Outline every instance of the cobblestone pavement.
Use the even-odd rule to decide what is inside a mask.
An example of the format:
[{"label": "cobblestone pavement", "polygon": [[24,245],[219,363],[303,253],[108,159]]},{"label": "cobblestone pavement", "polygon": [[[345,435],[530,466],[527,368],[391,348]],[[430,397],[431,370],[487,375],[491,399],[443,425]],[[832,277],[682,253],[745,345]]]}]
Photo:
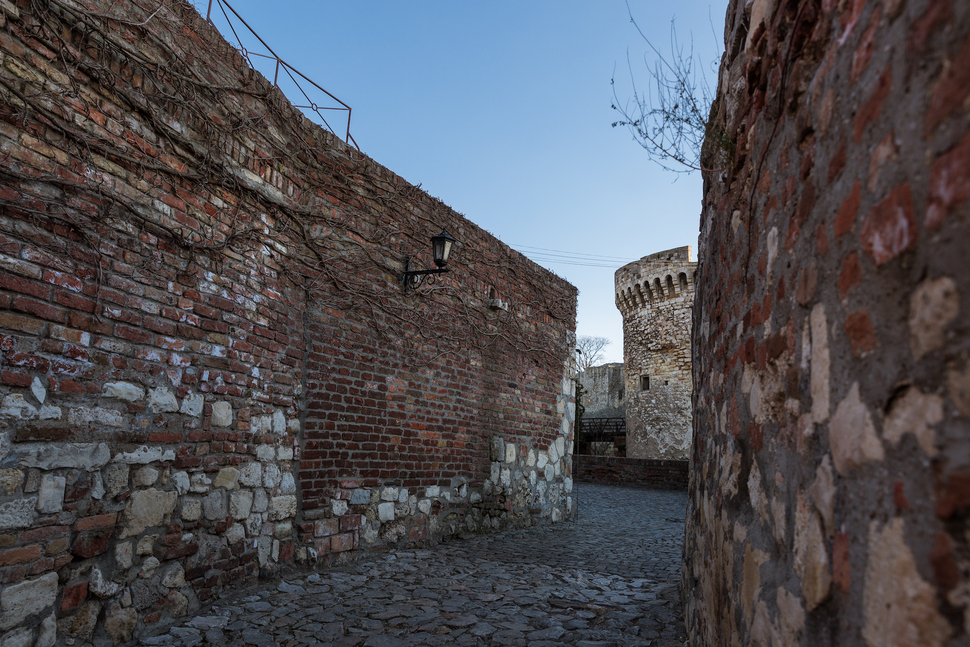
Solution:
[{"label": "cobblestone pavement", "polygon": [[531,647],[566,645],[585,647],[614,645],[678,647],[686,641],[678,588],[686,501],[686,493],[577,484],[580,517],[577,521],[442,544],[431,549],[403,550],[332,570],[291,578],[232,601],[222,600],[206,612],[163,634],[145,639],[143,645],[186,647],[209,645],[384,647],[420,645],[527,645]]}]

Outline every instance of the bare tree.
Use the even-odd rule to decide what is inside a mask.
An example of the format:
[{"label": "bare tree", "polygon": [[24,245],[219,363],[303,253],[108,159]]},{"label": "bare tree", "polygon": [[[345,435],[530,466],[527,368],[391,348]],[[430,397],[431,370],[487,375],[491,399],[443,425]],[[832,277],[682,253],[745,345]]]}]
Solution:
[{"label": "bare tree", "polygon": [[602,337],[582,335],[577,337],[577,360],[580,370],[585,370],[599,363],[603,358],[605,347],[611,343],[609,339]]},{"label": "bare tree", "polygon": [[713,94],[704,71],[704,64],[694,54],[693,39],[687,49],[679,42],[673,20],[671,24],[670,55],[666,56],[647,38],[633,17],[628,4],[630,20],[652,53],[644,56],[649,78],[645,88],[638,87],[633,66],[628,57],[628,69],[633,90],[631,99],[622,102],[617,96],[615,79],[611,79],[614,96],[612,108],[619,113],[620,119],[612,123],[613,127],[627,127],[635,139],[647,152],[649,157],[666,170],[688,173],[697,170],[714,170],[725,165],[733,154],[733,143],[720,128],[714,126],[710,116]]}]

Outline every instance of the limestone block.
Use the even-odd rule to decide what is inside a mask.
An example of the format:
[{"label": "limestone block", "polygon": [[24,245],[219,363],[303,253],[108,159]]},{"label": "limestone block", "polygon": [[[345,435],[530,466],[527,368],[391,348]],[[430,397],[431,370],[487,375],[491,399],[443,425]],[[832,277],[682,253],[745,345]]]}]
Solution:
[{"label": "limestone block", "polygon": [[281,435],[285,433],[286,429],[286,420],[282,411],[275,411],[272,416],[272,429],[274,433]]},{"label": "limestone block", "polygon": [[166,516],[174,512],[177,496],[175,492],[161,491],[151,488],[144,490],[137,490],[132,493],[122,517],[120,538],[138,535],[147,528],[162,524]]},{"label": "limestone block", "polygon": [[230,494],[229,507],[229,515],[238,520],[244,520],[249,516],[252,509],[253,501],[253,494],[251,491],[241,490]]},{"label": "limestone block", "polygon": [[341,516],[347,513],[348,509],[348,505],[346,500],[338,499],[333,499],[331,502],[331,506],[334,516]]},{"label": "limestone block", "polygon": [[179,471],[172,474],[170,478],[179,495],[184,495],[189,491],[190,485],[190,479],[188,475],[185,471]]},{"label": "limestone block", "polygon": [[421,499],[418,503],[418,509],[421,513],[426,515],[430,514],[432,503],[429,499]]},{"label": "limestone block", "polygon": [[159,567],[161,562],[153,556],[148,556],[142,563],[142,567],[139,573],[139,577],[143,579],[147,579],[153,576]]},{"label": "limestone block", "polygon": [[9,495],[14,493],[18,487],[22,485],[24,481],[24,471],[14,468],[8,468],[6,469],[0,469],[0,495]]},{"label": "limestone block", "polygon": [[883,432],[887,440],[897,445],[904,434],[908,432],[913,434],[922,450],[931,458],[937,454],[934,426],[943,420],[943,398],[933,394],[923,394],[917,387],[908,387],[901,397],[894,398],[891,409],[883,427]]},{"label": "limestone block", "polygon": [[350,505],[367,505],[370,501],[370,491],[366,489],[360,488],[352,491],[351,496],[349,501]]},{"label": "limestone block", "polygon": [[277,521],[291,518],[295,516],[297,508],[297,500],[295,495],[282,495],[280,496],[272,497],[269,503],[268,515],[269,521]]},{"label": "limestone block", "polygon": [[131,567],[133,563],[133,546],[131,541],[124,541],[116,544],[114,550],[115,560],[117,564],[121,569],[125,570]]},{"label": "limestone block", "polygon": [[62,416],[61,408],[47,404],[46,404],[39,409],[39,418],[42,420],[59,420]]},{"label": "limestone block", "polygon": [[208,520],[223,520],[227,515],[227,501],[226,492],[222,490],[212,490],[202,501],[202,507],[204,516]]},{"label": "limestone block", "polygon": [[170,615],[174,618],[178,618],[183,616],[187,613],[188,607],[188,598],[182,594],[176,591],[170,591],[166,598],[168,608]]},{"label": "limestone block", "polygon": [[58,633],[66,634],[80,640],[87,641],[92,637],[102,605],[100,601],[93,600],[89,600],[73,615],[62,619],[58,624]]},{"label": "limestone block", "polygon": [[43,404],[45,401],[47,393],[45,388],[38,377],[33,376],[30,388],[32,393],[39,403]]},{"label": "limestone block", "polygon": [[555,445],[559,457],[564,457],[566,454],[566,446],[564,437],[560,437],[555,440]]},{"label": "limestone block", "polygon": [[262,464],[258,462],[253,461],[244,464],[239,467],[239,483],[244,486],[251,487],[256,487],[262,485]]},{"label": "limestone block", "polygon": [[393,502],[397,500],[398,496],[398,488],[394,487],[385,487],[381,492],[380,500],[385,501],[389,501]]},{"label": "limestone block", "polygon": [[255,435],[258,434],[267,434],[273,432],[273,420],[271,415],[263,415],[261,416],[253,416],[250,421],[250,432]]},{"label": "limestone block", "polygon": [[501,437],[493,436],[490,442],[490,461],[504,461],[505,453],[504,441]]},{"label": "limestone block", "polygon": [[278,446],[276,451],[278,459],[283,461],[293,460],[294,451],[292,446]]},{"label": "limestone block", "polygon": [[137,385],[127,382],[113,382],[104,384],[102,388],[102,396],[116,398],[130,402],[135,402],[145,398],[145,392],[143,388]]},{"label": "limestone block", "polygon": [[552,463],[545,465],[544,472],[544,477],[546,481],[552,481],[555,476],[555,471]]},{"label": "limestone block", "polygon": [[513,463],[516,461],[517,453],[517,446],[512,443],[505,443],[504,461],[507,463]]},{"label": "limestone block", "polygon": [[395,504],[392,502],[386,502],[378,504],[378,518],[382,523],[386,522],[393,521],[395,517]]},{"label": "limestone block", "polygon": [[156,413],[165,412],[177,412],[179,408],[178,398],[168,389],[164,387],[158,387],[149,391],[148,401],[148,405],[152,412]]},{"label": "limestone block", "polygon": [[0,640],[0,647],[31,647],[34,638],[32,629],[24,627],[5,633]]},{"label": "limestone block", "polygon": [[276,449],[274,445],[259,445],[257,448],[257,459],[264,462],[275,460],[276,453]]},{"label": "limestone block", "polygon": [[122,586],[111,581],[105,577],[99,568],[96,566],[92,568],[88,584],[88,590],[99,598],[104,599],[110,598],[116,595]]},{"label": "limestone block", "polygon": [[34,517],[34,510],[38,500],[37,496],[10,501],[0,504],[0,531],[21,528],[26,528],[32,525]]},{"label": "limestone block", "polygon": [[90,492],[92,499],[99,500],[103,498],[105,494],[105,488],[102,476],[100,472],[93,472],[91,476],[91,487]]},{"label": "limestone block", "polygon": [[44,514],[51,514],[59,512],[62,510],[66,480],[64,476],[55,476],[50,474],[46,474],[42,477],[38,495],[37,504],[37,510]]},{"label": "limestone block", "polygon": [[495,485],[498,485],[500,478],[501,472],[501,468],[499,463],[493,462],[490,469],[490,478],[489,482]]},{"label": "limestone block", "polygon": [[180,413],[193,417],[198,417],[202,414],[204,406],[204,396],[201,394],[192,394],[183,399],[180,409]]},{"label": "limestone block", "polygon": [[6,417],[24,420],[36,418],[38,415],[38,411],[34,406],[27,402],[22,394],[9,394],[4,397],[0,404],[0,417]]},{"label": "limestone block", "polygon": [[440,486],[428,486],[426,489],[425,495],[430,498],[434,498],[440,495]]},{"label": "limestone block", "polygon": [[54,647],[56,640],[56,617],[53,613],[43,620],[39,628],[38,635],[33,647]]},{"label": "limestone block", "polygon": [[534,449],[529,449],[528,451],[526,465],[529,467],[534,467],[537,461],[537,457],[536,453]]},{"label": "limestone block", "polygon": [[897,517],[881,528],[878,521],[870,522],[863,602],[864,624],[862,634],[868,645],[916,645],[935,647],[947,644],[951,632],[949,624],[937,609],[937,590],[920,576],[914,557],[905,540],[905,523],[903,518]]},{"label": "limestone block", "polygon": [[281,477],[280,488],[280,494],[296,494],[296,486],[294,476],[291,472],[284,472]]},{"label": "limestone block", "polygon": [[160,474],[160,470],[149,466],[145,466],[136,471],[133,478],[133,482],[136,487],[146,487],[154,485]]},{"label": "limestone block", "polygon": [[560,457],[560,455],[556,446],[555,443],[552,443],[547,451],[549,463],[554,463],[558,461]]},{"label": "limestone block", "polygon": [[253,503],[253,510],[260,513],[268,511],[269,499],[267,492],[263,488],[259,488],[253,491],[254,496]]},{"label": "limestone block", "polygon": [[223,467],[220,470],[214,481],[213,486],[215,488],[222,488],[228,490],[235,490],[238,486],[239,471],[233,467]]},{"label": "limestone block", "polygon": [[224,535],[228,543],[231,545],[241,542],[245,539],[245,529],[240,523],[234,523],[225,531]]},{"label": "limestone block", "polygon": [[291,537],[292,533],[292,523],[288,521],[276,524],[273,531],[273,537],[280,540],[284,540]]},{"label": "limestone block", "polygon": [[205,494],[209,492],[212,486],[212,481],[203,473],[196,473],[191,476],[190,492],[194,493]]},{"label": "limestone block", "polygon": [[803,495],[799,493],[797,502],[794,539],[794,569],[802,581],[802,590],[806,603],[806,610],[810,612],[815,608],[828,596],[831,583],[831,574],[828,555],[818,515],[810,509]]},{"label": "limestone block", "polygon": [[264,487],[272,489],[278,487],[280,484],[282,476],[280,468],[274,464],[266,464],[263,469],[263,483]]},{"label": "limestone block", "polygon": [[80,444],[76,443],[61,444],[41,443],[26,443],[17,445],[15,450],[19,456],[21,466],[38,468],[47,472],[59,468],[70,468],[81,469],[89,471],[106,465],[111,457],[110,451],[107,445],[103,443]]},{"label": "limestone block", "polygon": [[136,464],[149,464],[155,462],[167,462],[174,461],[175,457],[174,450],[160,447],[154,447],[142,446],[132,452],[122,453],[118,453],[111,461],[117,463]]},{"label": "limestone block", "polygon": [[243,520],[243,524],[247,536],[252,537],[258,536],[261,534],[262,526],[262,515],[259,513],[251,513],[247,518]]},{"label": "limestone block", "polygon": [[128,489],[129,473],[129,466],[124,463],[114,463],[105,467],[102,471],[105,486],[108,496],[113,497],[127,489]]},{"label": "limestone block", "polygon": [[104,629],[115,645],[119,645],[131,641],[137,626],[138,617],[137,612],[134,608],[122,608],[119,602],[109,602],[106,612],[104,623]]},{"label": "limestone block", "polygon": [[0,593],[0,629],[7,630],[19,624],[28,617],[49,608],[54,604],[57,594],[58,577],[56,573],[49,573],[42,576],[5,586]]},{"label": "limestone block", "polygon": [[201,517],[202,511],[202,503],[196,499],[183,499],[181,506],[180,518],[184,521],[189,522],[196,521]]},{"label": "limestone block", "polygon": [[409,494],[407,488],[402,488],[398,491],[397,502],[402,503],[407,501]]},{"label": "limestone block", "polygon": [[868,461],[881,461],[884,457],[883,446],[876,433],[868,407],[861,401],[859,393],[859,383],[855,381],[846,397],[839,403],[829,425],[829,443],[834,466],[841,474]]},{"label": "limestone block", "polygon": [[257,544],[257,553],[260,566],[265,566],[269,564],[272,550],[272,538],[267,536],[261,536],[256,540]]},{"label": "limestone block", "polygon": [[830,361],[825,304],[819,303],[813,307],[810,317],[811,335],[811,367],[810,388],[812,400],[811,412],[813,422],[818,424],[826,421],[829,417],[830,399],[830,387],[829,383]]},{"label": "limestone block", "polygon": [[160,581],[163,587],[172,588],[182,588],[187,586],[182,565],[176,563],[167,566],[161,576]]},{"label": "limestone block", "polygon": [[959,293],[956,282],[950,276],[933,280],[929,279],[923,281],[914,291],[911,297],[909,318],[910,344],[914,358],[918,361],[925,355],[944,346],[946,340],[945,329],[959,315]]},{"label": "limestone block", "polygon": [[126,423],[126,419],[124,415],[117,411],[110,409],[98,407],[91,408],[85,407],[76,407],[69,410],[68,420],[73,424],[79,425],[84,424],[97,424],[115,427],[123,427]]},{"label": "limestone block", "polygon": [[215,402],[212,406],[211,424],[215,427],[230,427],[232,424],[232,417],[233,413],[231,405],[227,402]]},{"label": "limestone block", "polygon": [[139,556],[151,555],[153,553],[155,544],[157,542],[159,535],[155,534],[156,535],[148,535],[140,539],[137,544],[136,553]]},{"label": "limestone block", "polygon": [[508,487],[511,483],[511,471],[507,468],[502,468],[500,474],[500,483],[504,486]]},{"label": "limestone block", "polygon": [[543,470],[549,461],[549,457],[546,452],[539,453],[537,462],[536,466],[538,470]]}]

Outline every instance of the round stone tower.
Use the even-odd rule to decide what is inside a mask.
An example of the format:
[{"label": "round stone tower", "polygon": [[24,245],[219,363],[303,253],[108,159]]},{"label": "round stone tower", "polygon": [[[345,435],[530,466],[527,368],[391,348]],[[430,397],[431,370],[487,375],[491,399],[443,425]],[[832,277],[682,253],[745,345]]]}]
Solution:
[{"label": "round stone tower", "polygon": [[615,274],[616,304],[623,317],[627,435],[627,456],[635,458],[666,459],[688,459],[692,434],[691,324],[697,262],[692,262],[691,247],[685,246],[646,256],[619,269]]}]

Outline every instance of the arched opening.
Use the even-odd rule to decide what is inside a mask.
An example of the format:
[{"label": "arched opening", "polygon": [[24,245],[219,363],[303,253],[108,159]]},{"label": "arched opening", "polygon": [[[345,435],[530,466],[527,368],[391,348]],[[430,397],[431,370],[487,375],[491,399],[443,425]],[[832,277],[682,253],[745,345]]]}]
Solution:
[{"label": "arched opening", "polygon": [[688,290],[688,282],[687,273],[681,272],[678,277],[680,289],[681,293],[686,293]]},{"label": "arched opening", "polygon": [[671,275],[666,275],[666,283],[667,291],[668,295],[672,296],[676,294],[675,292],[673,279]]}]

